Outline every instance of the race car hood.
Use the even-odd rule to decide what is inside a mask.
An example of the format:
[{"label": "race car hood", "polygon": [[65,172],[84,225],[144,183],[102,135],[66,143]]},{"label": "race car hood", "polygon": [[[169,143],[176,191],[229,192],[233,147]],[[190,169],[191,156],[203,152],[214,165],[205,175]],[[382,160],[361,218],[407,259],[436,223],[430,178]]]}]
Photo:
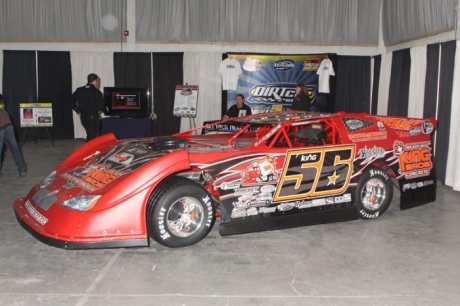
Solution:
[{"label": "race car hood", "polygon": [[[110,142],[109,145],[99,146],[100,150],[93,154],[87,152],[79,153],[78,150],[63,163],[63,167],[59,166],[55,172],[36,186],[30,195],[41,208],[47,210],[52,203],[59,202],[78,196],[95,195],[102,195],[113,203],[124,197],[140,191],[153,184],[155,180],[159,180],[164,176],[190,167],[187,150],[182,149],[186,140],[182,139],[160,138],[154,140],[118,141]],[[83,145],[82,150],[86,150]],[[76,156],[81,156],[77,160]]]}]

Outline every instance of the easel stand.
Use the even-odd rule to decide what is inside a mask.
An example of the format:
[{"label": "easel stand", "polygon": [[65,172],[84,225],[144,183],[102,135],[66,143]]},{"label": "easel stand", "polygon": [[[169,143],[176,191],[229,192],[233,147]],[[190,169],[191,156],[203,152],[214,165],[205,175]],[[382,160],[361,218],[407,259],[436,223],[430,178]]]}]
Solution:
[{"label": "easel stand", "polygon": [[[37,127],[33,127],[35,128],[27,128],[25,135],[21,144],[20,145],[21,149],[26,140],[30,129],[34,129],[35,131],[35,143],[37,146],[39,138],[38,136],[39,128]],[[51,142],[53,147],[55,146],[52,138],[47,127],[44,127],[49,138]]]}]

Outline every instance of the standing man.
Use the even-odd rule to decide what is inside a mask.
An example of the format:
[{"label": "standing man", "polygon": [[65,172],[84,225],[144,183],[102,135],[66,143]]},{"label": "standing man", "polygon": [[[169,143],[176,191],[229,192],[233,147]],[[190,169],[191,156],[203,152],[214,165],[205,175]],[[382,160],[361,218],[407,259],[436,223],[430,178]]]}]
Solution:
[{"label": "standing man", "polygon": [[233,117],[238,117],[242,116],[251,115],[252,113],[251,108],[248,106],[244,104],[245,99],[243,95],[239,93],[236,97],[235,102],[236,104],[230,107],[227,112],[223,117],[223,119],[227,119]]},{"label": "standing man", "polygon": [[97,137],[99,133],[100,125],[100,118],[99,111],[103,112],[107,111],[102,93],[100,91],[100,79],[96,74],[92,73],[87,76],[87,85],[80,87],[72,94],[71,98],[74,105],[73,109],[80,117],[81,122],[87,134],[87,142]]},{"label": "standing man", "polygon": [[[9,148],[20,176],[24,176],[27,175],[27,165],[24,160],[23,156],[16,140],[13,126],[9,116],[5,109],[0,108],[0,152],[3,152],[3,145],[4,141]],[[0,104],[4,104],[4,98],[0,93]],[[0,158],[0,178],[2,175],[2,161]]]}]

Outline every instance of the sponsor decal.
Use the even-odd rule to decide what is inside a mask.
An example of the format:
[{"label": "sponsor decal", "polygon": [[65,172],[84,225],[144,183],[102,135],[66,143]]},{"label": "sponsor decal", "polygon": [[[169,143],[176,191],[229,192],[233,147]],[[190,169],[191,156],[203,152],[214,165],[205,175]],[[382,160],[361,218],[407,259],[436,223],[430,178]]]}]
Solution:
[{"label": "sponsor decal", "polygon": [[261,159],[252,162],[250,166],[246,170],[241,172],[242,185],[244,186],[258,184],[268,183],[272,183],[277,180],[276,167],[276,162],[274,157],[267,156]]},{"label": "sponsor decal", "polygon": [[312,201],[312,205],[313,207],[326,205],[327,203],[326,199],[325,198],[321,198],[319,199],[313,199]]},{"label": "sponsor decal", "polygon": [[111,165],[109,164],[95,164],[88,167],[84,167],[73,170],[63,174],[62,177],[84,189],[90,192],[95,191],[104,187],[119,177],[123,175],[123,173],[114,169],[110,169]]},{"label": "sponsor decal", "polygon": [[246,210],[247,217],[248,216],[257,215],[258,213],[258,209],[254,207],[252,207]]},{"label": "sponsor decal", "polygon": [[258,186],[256,187],[251,187],[236,189],[234,193],[235,196],[244,195],[250,194],[251,195],[259,192],[259,188]]},{"label": "sponsor decal", "polygon": [[264,142],[268,139],[274,134],[281,128],[281,125],[279,124],[276,126],[266,134],[258,141],[255,144],[256,147],[260,145],[260,144]]},{"label": "sponsor decal", "polygon": [[129,153],[123,152],[118,153],[114,154],[107,159],[109,161],[114,162],[120,164],[126,165],[131,164],[134,159],[134,155]]},{"label": "sponsor decal", "polygon": [[221,186],[220,188],[223,190],[227,190],[239,188],[240,187],[240,183],[230,183],[224,182]]},{"label": "sponsor decal", "polygon": [[271,185],[265,185],[261,187],[260,186],[260,191],[264,193],[269,193],[274,191],[275,190],[275,186]]},{"label": "sponsor decal", "polygon": [[391,128],[396,129],[407,130],[407,131],[416,126],[420,126],[422,122],[423,121],[415,119],[395,118],[387,117],[385,118],[377,118],[385,125]]},{"label": "sponsor decal", "polygon": [[434,127],[429,120],[412,119],[398,118],[379,118],[383,124],[397,131],[395,131],[399,137],[408,137],[417,135],[421,132],[425,134],[430,134],[434,129]]},{"label": "sponsor decal", "polygon": [[311,200],[302,200],[300,201],[296,201],[295,204],[296,208],[301,209],[313,207],[311,206],[313,205]]},{"label": "sponsor decal", "polygon": [[411,179],[416,177],[427,176],[429,175],[433,165],[431,161],[431,150],[429,142],[425,142],[405,144],[400,141],[395,141],[393,146],[393,150],[394,154],[398,157],[400,166],[399,173],[407,179]]},{"label": "sponsor decal", "polygon": [[206,222],[205,226],[208,227],[210,227],[212,223],[213,217],[213,209],[211,200],[210,196],[206,196],[206,197],[202,199],[204,203],[208,210],[208,213]]},{"label": "sponsor decal", "polygon": [[48,219],[42,215],[37,211],[35,209],[32,205],[28,199],[25,204],[25,207],[26,209],[33,218],[41,224],[44,225],[48,222]]},{"label": "sponsor decal", "polygon": [[[339,145],[339,146],[294,150],[288,151],[282,173],[274,195],[273,202],[280,202],[292,200],[301,200],[309,197],[326,196],[332,196],[340,194],[347,189],[353,168],[353,159],[355,155],[355,145]],[[318,203],[313,200],[313,204]]]},{"label": "sponsor decal", "polygon": [[[249,89],[249,95],[247,99],[246,99],[248,103],[261,104],[277,104],[282,103],[287,104],[291,104],[295,95],[296,95],[295,89],[297,83],[267,83],[263,84],[257,84]],[[306,84],[307,89],[313,102],[315,98],[316,86]]]},{"label": "sponsor decal", "polygon": [[260,213],[264,214],[268,213],[272,213],[276,211],[276,207],[260,207],[259,210]]},{"label": "sponsor decal", "polygon": [[342,120],[346,127],[349,133],[355,132],[368,127],[374,125],[374,123],[366,120],[351,118],[342,118]]},{"label": "sponsor decal", "polygon": [[433,132],[434,128],[432,124],[429,120],[427,120],[423,122],[421,126],[422,133],[427,134],[431,134]]},{"label": "sponsor decal", "polygon": [[233,209],[232,211],[231,218],[239,218],[246,217],[247,215],[247,213],[245,209]]},{"label": "sponsor decal", "polygon": [[161,208],[158,219],[158,227],[160,234],[160,238],[163,240],[170,238],[170,234],[166,231],[165,226],[165,214],[166,210],[165,208]]},{"label": "sponsor decal", "polygon": [[411,136],[415,136],[420,134],[421,130],[421,128],[419,127],[414,127],[410,129],[409,134]]},{"label": "sponsor decal", "polygon": [[279,211],[287,211],[292,209],[296,206],[295,205],[294,203],[281,203],[283,204],[279,204],[277,207]]},{"label": "sponsor decal", "polygon": [[250,57],[247,57],[244,62],[243,65],[243,69],[250,72],[259,71],[265,69],[266,65],[266,61],[264,60],[258,59],[254,59]]},{"label": "sponsor decal", "polygon": [[376,158],[374,159],[383,158],[385,155],[385,150],[381,147],[376,147],[374,144],[374,147],[370,149],[368,149],[366,145],[363,149],[359,149],[359,153],[358,159],[365,159]]},{"label": "sponsor decal", "polygon": [[378,120],[377,125],[380,131],[381,129],[381,131],[385,130],[385,127],[383,123],[379,121]]},{"label": "sponsor decal", "polygon": [[294,60],[290,59],[281,59],[274,62],[274,68],[276,71],[283,72],[287,71],[292,70],[295,66]]},{"label": "sponsor decal", "polygon": [[310,59],[306,59],[302,65],[303,67],[303,71],[314,71],[318,70],[319,66],[320,66],[321,60],[320,58],[308,58]]},{"label": "sponsor decal", "polygon": [[379,216],[379,212],[377,212],[370,214],[364,211],[365,210],[360,210],[359,213],[363,218],[372,219],[377,218]]},{"label": "sponsor decal", "polygon": [[426,181],[422,181],[410,183],[403,184],[402,188],[403,192],[407,191],[412,189],[413,190],[434,184],[434,181],[432,180],[428,180]]},{"label": "sponsor decal", "polygon": [[429,181],[424,181],[423,184],[425,186],[433,185],[434,183],[434,181],[432,180],[427,180]]},{"label": "sponsor decal", "polygon": [[385,131],[380,131],[376,132],[372,132],[355,134],[350,134],[348,135],[351,141],[355,142],[372,141],[378,140],[387,139],[387,132]]},{"label": "sponsor decal", "polygon": [[349,194],[345,194],[342,196],[338,196],[334,197],[334,203],[339,204],[337,203],[342,203],[351,202],[351,194],[347,193]]},{"label": "sponsor decal", "polygon": [[377,169],[371,169],[370,172],[370,177],[374,177],[374,176],[378,175],[382,176],[385,180],[388,180],[389,179],[388,175],[384,171]]}]

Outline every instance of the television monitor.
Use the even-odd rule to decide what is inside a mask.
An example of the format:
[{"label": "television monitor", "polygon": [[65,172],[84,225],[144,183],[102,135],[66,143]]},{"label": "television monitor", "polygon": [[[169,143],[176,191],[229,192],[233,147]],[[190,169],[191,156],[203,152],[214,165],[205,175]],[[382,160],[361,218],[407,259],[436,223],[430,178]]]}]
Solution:
[{"label": "television monitor", "polygon": [[105,104],[109,110],[105,115],[117,117],[149,117],[151,112],[150,109],[150,91],[148,87],[137,88],[129,87],[104,87],[104,96]]}]

